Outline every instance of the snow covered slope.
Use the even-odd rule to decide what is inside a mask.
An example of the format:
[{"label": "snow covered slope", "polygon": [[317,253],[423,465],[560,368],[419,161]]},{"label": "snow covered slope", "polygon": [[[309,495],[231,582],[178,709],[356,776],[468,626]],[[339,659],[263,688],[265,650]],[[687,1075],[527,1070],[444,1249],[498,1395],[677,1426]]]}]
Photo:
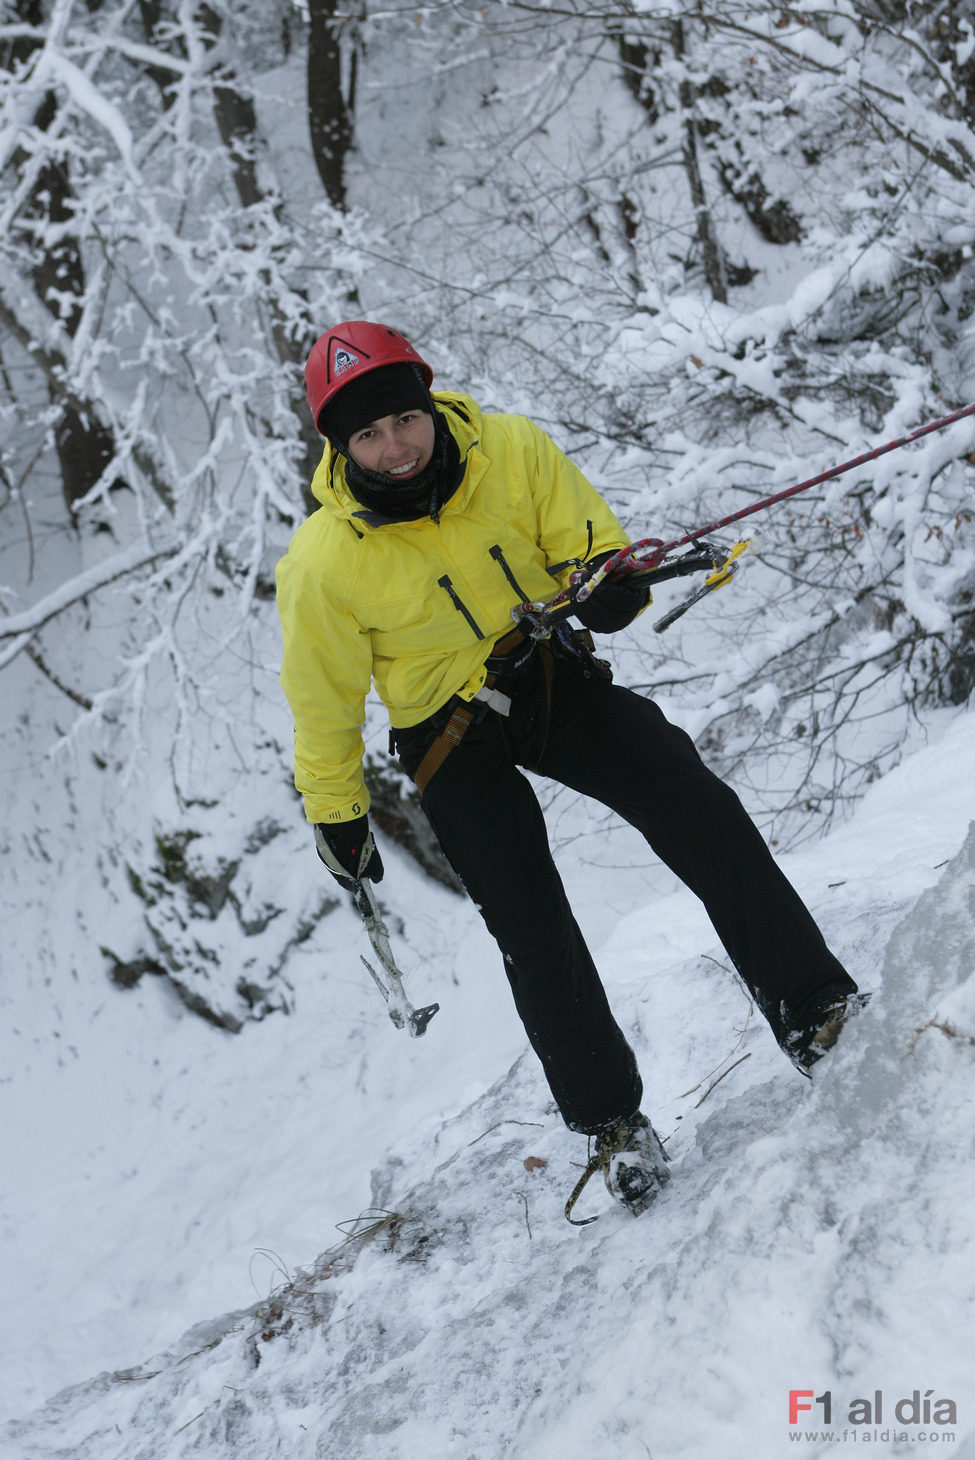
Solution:
[{"label": "snow covered slope", "polygon": [[[785,862],[840,954],[876,997],[809,1084],[790,1069],[726,968],[691,898],[650,867],[643,899],[611,920],[595,906],[619,896],[606,875],[567,861],[566,873],[588,926],[603,929],[600,962],[646,1073],[648,1110],[667,1142],[675,1178],[653,1211],[635,1223],[592,1184],[581,1203],[601,1220],[575,1230],[560,1215],[585,1145],[562,1130],[506,1006],[489,948],[456,900],[410,886],[407,868],[395,865],[389,895],[411,893],[418,916],[444,916],[414,993],[445,1005],[423,1041],[407,1041],[365,1000],[354,1020],[345,1005],[361,988],[337,989],[348,1025],[334,1041],[318,1026],[329,1006],[305,990],[293,1018],[275,1017],[236,1039],[179,1019],[186,1074],[179,1086],[146,1069],[139,1105],[153,1106],[159,1150],[143,1157],[142,1204],[125,1200],[125,1166],[98,1165],[101,1253],[83,1203],[76,1209],[86,1246],[59,1302],[44,1286],[44,1269],[68,1270],[73,1211],[52,1209],[60,1190],[40,1163],[33,1195],[45,1221],[19,1234],[28,1283],[22,1282],[6,1342],[23,1357],[47,1349],[47,1372],[83,1373],[81,1344],[61,1351],[49,1329],[73,1326],[84,1307],[91,1372],[110,1351],[116,1312],[131,1349],[126,1363],[70,1388],[2,1432],[4,1460],[179,1460],[192,1456],[465,1460],[640,1459],[821,1456],[838,1444],[871,1443],[873,1454],[908,1454],[934,1443],[968,1456],[975,1431],[975,1389],[969,1356],[975,1316],[975,829],[973,717],[944,717],[939,738],[873,788],[850,823]],[[75,1139],[93,1107],[105,1114],[121,1074],[110,1066],[73,1081]],[[221,1154],[173,1157],[188,1109],[198,1124],[227,1138]],[[175,1218],[203,1236],[180,1264],[162,1236]],[[325,1187],[360,1220],[330,1236]],[[244,1268],[261,1261],[262,1299],[253,1305]],[[216,1292],[232,1295],[232,1312],[206,1319]],[[150,1349],[201,1317],[182,1338],[143,1362]],[[258,1258],[256,1228],[281,1259]]]}]

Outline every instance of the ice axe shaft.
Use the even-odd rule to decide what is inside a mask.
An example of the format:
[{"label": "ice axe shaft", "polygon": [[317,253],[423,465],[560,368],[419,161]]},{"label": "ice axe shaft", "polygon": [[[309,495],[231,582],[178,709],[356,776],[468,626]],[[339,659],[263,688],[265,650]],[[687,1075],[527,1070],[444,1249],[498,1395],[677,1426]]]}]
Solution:
[{"label": "ice axe shaft", "polygon": [[362,961],[376,983],[386,1002],[390,1019],[397,1028],[408,1028],[412,1038],[421,1036],[440,1006],[436,1003],[415,1010],[407,997],[400,972],[393,957],[387,929],[378,908],[371,882],[365,878],[354,883],[353,896],[375,954],[385,973],[385,980],[363,955]]}]

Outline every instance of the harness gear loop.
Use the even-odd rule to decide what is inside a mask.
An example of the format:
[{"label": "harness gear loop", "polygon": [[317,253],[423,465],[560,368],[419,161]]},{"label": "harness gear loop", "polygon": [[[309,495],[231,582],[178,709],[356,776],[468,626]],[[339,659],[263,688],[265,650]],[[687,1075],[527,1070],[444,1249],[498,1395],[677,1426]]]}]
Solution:
[{"label": "harness gear loop", "polygon": [[543,640],[538,646],[542,669],[544,690],[544,736],[533,762],[527,769],[536,770],[541,763],[548,743],[551,715],[552,686],[554,678],[555,662],[552,648],[549,642]]}]

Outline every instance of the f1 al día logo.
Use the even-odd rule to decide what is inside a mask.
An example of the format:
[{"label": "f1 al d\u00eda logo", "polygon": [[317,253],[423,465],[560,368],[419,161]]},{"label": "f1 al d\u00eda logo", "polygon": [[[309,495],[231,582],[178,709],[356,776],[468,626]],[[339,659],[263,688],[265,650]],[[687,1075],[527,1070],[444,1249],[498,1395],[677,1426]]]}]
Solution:
[{"label": "f1 al d\u00eda logo", "polygon": [[847,1402],[840,1401],[829,1388],[817,1396],[813,1389],[790,1389],[789,1394],[789,1439],[794,1442],[909,1442],[913,1441],[954,1443],[956,1439],[957,1405],[953,1399],[937,1396],[934,1390],[913,1390],[910,1395],[889,1399],[882,1390],[875,1390],[872,1397],[855,1398]]}]

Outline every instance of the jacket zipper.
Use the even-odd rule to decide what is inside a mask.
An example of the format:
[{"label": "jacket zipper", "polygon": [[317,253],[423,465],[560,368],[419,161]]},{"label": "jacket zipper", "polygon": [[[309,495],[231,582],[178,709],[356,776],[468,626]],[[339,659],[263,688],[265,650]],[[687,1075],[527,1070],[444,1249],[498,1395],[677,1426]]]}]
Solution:
[{"label": "jacket zipper", "polygon": [[594,528],[591,520],[587,520],[587,545],[583,558],[573,558],[550,566],[547,570],[550,576],[557,578],[566,568],[571,567],[582,568],[591,555],[594,541]]},{"label": "jacket zipper", "polygon": [[514,576],[506,560],[502,548],[496,543],[489,550],[490,555],[500,566],[509,584],[517,594],[520,602],[526,602],[527,596]]},{"label": "jacket zipper", "polygon": [[[444,589],[456,609],[462,614],[479,641],[485,637],[477,622],[455,589],[449,575],[445,574],[438,579],[438,585]],[[525,602],[528,596],[515,577],[505,557],[500,544],[494,544],[489,550],[489,555],[500,566],[509,585],[518,596],[519,602]],[[587,559],[592,548],[593,540],[593,523],[587,522],[588,536]],[[552,574],[569,564],[563,564],[548,570]]]},{"label": "jacket zipper", "polygon": [[482,641],[485,637],[477,622],[454,588],[449,575],[445,574],[438,581],[438,586],[442,587],[448,595],[456,609],[463,614],[465,619],[477,638]]}]

